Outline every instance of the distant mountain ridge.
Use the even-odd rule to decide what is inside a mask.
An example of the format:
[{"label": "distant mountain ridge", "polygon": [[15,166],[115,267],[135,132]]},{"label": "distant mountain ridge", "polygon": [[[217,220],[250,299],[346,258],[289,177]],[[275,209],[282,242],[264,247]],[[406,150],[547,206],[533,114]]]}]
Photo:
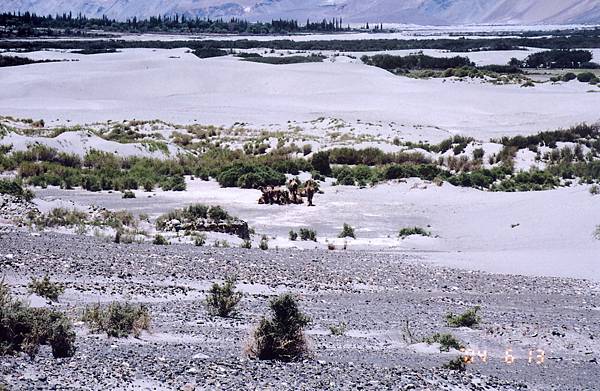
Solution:
[{"label": "distant mountain ridge", "polygon": [[429,25],[478,24],[486,23],[503,24],[573,24],[577,23],[600,24],[600,0],[1,0],[0,11],[29,11],[44,15],[69,12],[77,13],[98,17],[105,15],[112,18],[123,19],[135,16],[145,18],[152,16],[178,14],[182,15],[217,18],[241,17],[252,21],[285,18],[320,20],[324,18],[343,17],[345,21],[357,23],[366,22],[405,23]]}]

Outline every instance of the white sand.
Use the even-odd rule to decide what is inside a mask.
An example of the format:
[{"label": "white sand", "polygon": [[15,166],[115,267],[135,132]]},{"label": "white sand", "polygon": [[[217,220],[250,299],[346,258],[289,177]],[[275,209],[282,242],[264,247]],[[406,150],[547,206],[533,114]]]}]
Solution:
[{"label": "white sand", "polygon": [[[345,241],[349,249],[400,250],[415,253],[415,258],[464,268],[506,273],[594,279],[600,281],[600,241],[593,238],[595,227],[600,224],[600,196],[591,196],[586,185],[540,192],[508,193],[490,193],[467,188],[458,188],[445,183],[441,188],[412,178],[407,183],[383,184],[365,190],[352,187],[323,185],[325,194],[315,196],[316,207],[309,208],[305,205],[281,206],[256,204],[260,192],[253,190],[220,188],[216,182],[190,181],[186,192],[154,192],[150,199],[143,191],[136,192],[139,198],[123,203],[119,194],[93,193],[79,191],[37,190],[37,194],[43,198],[53,199],[59,194],[61,198],[73,200],[79,204],[95,204],[114,209],[126,209],[134,213],[147,213],[154,216],[196,202],[221,205],[233,214],[247,221],[258,233],[254,246],[262,234],[278,238],[270,241],[270,247],[326,248],[326,242],[334,243],[339,250]],[[316,229],[319,242],[290,242],[287,238],[289,229],[299,230],[302,226]],[[416,226],[431,230],[433,237],[412,236],[401,241],[397,236],[401,228]],[[357,239],[337,239],[344,222],[355,227]]]},{"label": "white sand", "polygon": [[557,85],[546,84],[526,89],[514,85],[504,86],[443,80],[416,80],[395,76],[383,70],[358,64],[338,62],[276,66],[244,62],[232,57],[201,60],[181,49],[173,50],[131,49],[120,53],[86,56],[80,55],[80,61],[22,66],[0,69],[0,114],[45,119],[47,124],[71,120],[76,123],[86,123],[105,120],[160,119],[176,123],[231,124],[238,121],[257,125],[286,124],[288,120],[310,120],[320,117],[332,117],[352,121],[359,119],[416,127],[423,125],[436,126],[444,133],[462,132],[485,138],[502,134],[528,133],[568,126],[584,121],[593,122],[599,120],[600,94],[586,93],[592,86],[575,82]]}]

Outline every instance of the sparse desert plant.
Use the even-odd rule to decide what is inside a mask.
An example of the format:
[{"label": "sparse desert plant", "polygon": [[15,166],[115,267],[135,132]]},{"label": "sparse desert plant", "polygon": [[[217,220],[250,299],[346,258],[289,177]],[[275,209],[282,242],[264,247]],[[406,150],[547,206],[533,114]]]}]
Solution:
[{"label": "sparse desert plant", "polygon": [[403,239],[409,236],[416,235],[427,236],[427,237],[431,236],[431,232],[428,231],[420,227],[410,227],[408,228],[402,228],[399,232],[399,237]]},{"label": "sparse desert plant", "polygon": [[252,244],[251,240],[247,240],[249,239],[245,240],[244,240],[240,246],[242,248],[246,249],[250,249],[252,248]]},{"label": "sparse desert plant", "polygon": [[348,238],[346,237],[356,238],[355,234],[354,229],[353,227],[346,223],[344,223],[343,226],[341,233],[337,236],[340,238]]},{"label": "sparse desert plant", "polygon": [[194,245],[198,247],[201,247],[205,245],[206,243],[206,238],[207,238],[205,234],[199,234],[195,236],[194,241]]},{"label": "sparse desert plant", "polygon": [[136,198],[135,194],[134,192],[130,190],[127,190],[123,192],[122,197],[124,199],[132,199]]},{"label": "sparse desert plant", "polygon": [[473,159],[478,160],[480,160],[484,158],[485,152],[483,148],[476,148],[478,149],[474,149],[472,153],[473,155]]},{"label": "sparse desert plant", "polygon": [[579,82],[583,82],[587,83],[591,81],[591,80],[595,78],[595,75],[591,72],[582,72],[577,75],[577,79]]},{"label": "sparse desert plant", "polygon": [[341,322],[335,325],[330,325],[329,328],[331,335],[337,336],[341,336],[345,334],[347,329],[347,325],[346,322]]},{"label": "sparse desert plant", "polygon": [[58,301],[58,297],[64,292],[64,285],[50,281],[49,275],[45,275],[44,277],[40,279],[32,278],[31,282],[29,283],[28,288],[29,292],[48,299],[54,301]]},{"label": "sparse desert plant", "polygon": [[595,230],[593,235],[596,240],[600,240],[600,225],[598,225]]},{"label": "sparse desert plant", "polygon": [[535,84],[530,80],[527,81],[521,85],[522,88],[535,87]]},{"label": "sparse desert plant", "polygon": [[311,144],[306,144],[302,147],[304,157],[312,153],[312,148]]},{"label": "sparse desert plant", "polygon": [[599,186],[595,184],[591,186],[589,190],[590,194],[595,195],[596,195],[600,194],[600,186]]},{"label": "sparse desert plant", "polygon": [[75,344],[75,335],[70,321],[63,313],[45,308],[33,308],[21,301],[13,298],[8,287],[4,282],[0,280],[0,355],[15,354],[23,352],[34,358],[37,353],[40,345],[50,345],[55,358],[72,357],[76,349]]},{"label": "sparse desert plant", "polygon": [[301,228],[299,232],[299,233],[301,240],[306,241],[317,241],[317,237],[316,239],[317,234],[314,230],[306,228]]},{"label": "sparse desert plant", "polygon": [[228,241],[226,240],[215,240],[214,243],[214,247],[219,248],[230,248],[230,245]]},{"label": "sparse desert plant", "polygon": [[146,306],[127,303],[112,302],[107,306],[103,308],[100,304],[90,305],[85,308],[82,319],[94,332],[105,332],[108,336],[117,338],[126,337],[133,334],[136,338],[140,336],[142,331],[149,329],[151,318],[148,310]]},{"label": "sparse desert plant", "polygon": [[214,283],[208,293],[206,300],[206,304],[209,314],[224,317],[229,317],[236,314],[236,308],[242,298],[242,293],[235,291],[235,278],[230,277],[222,284]]},{"label": "sparse desert plant", "polygon": [[456,371],[465,372],[467,364],[467,360],[464,356],[460,356],[456,358],[443,365],[443,368]]},{"label": "sparse desert plant", "polygon": [[459,350],[464,347],[460,341],[450,334],[443,334],[437,333],[432,336],[424,339],[423,342],[428,344],[439,343],[440,345],[440,351],[448,352],[452,349]]},{"label": "sparse desert plant", "polygon": [[471,328],[478,325],[481,321],[481,317],[477,313],[481,310],[480,306],[476,306],[470,309],[469,309],[462,314],[456,315],[450,313],[446,315],[446,320],[449,327],[467,327]]},{"label": "sparse desert plant", "polygon": [[156,234],[154,238],[153,243],[155,245],[168,245],[170,244],[167,239],[163,236],[159,234]]},{"label": "sparse desert plant", "polygon": [[290,230],[289,233],[289,239],[292,241],[296,241],[298,238],[298,233],[292,230]]},{"label": "sparse desert plant", "polygon": [[259,247],[262,250],[268,250],[269,246],[268,245],[268,237],[265,235],[263,235],[260,242]]},{"label": "sparse desert plant", "polygon": [[0,179],[0,194],[5,194],[12,195],[18,198],[22,199],[26,201],[31,201],[34,197],[34,193],[27,189],[23,187],[21,182],[13,180]]},{"label": "sparse desert plant", "polygon": [[272,314],[271,318],[263,317],[254,332],[252,340],[248,349],[248,354],[261,360],[270,360],[293,361],[304,357],[308,352],[307,342],[303,330],[310,324],[310,319],[301,312],[295,299],[290,292],[279,296],[270,302],[270,307]]},{"label": "sparse desert plant", "polygon": [[336,248],[335,244],[331,243],[327,243],[327,247],[329,251],[333,251],[337,249]]}]

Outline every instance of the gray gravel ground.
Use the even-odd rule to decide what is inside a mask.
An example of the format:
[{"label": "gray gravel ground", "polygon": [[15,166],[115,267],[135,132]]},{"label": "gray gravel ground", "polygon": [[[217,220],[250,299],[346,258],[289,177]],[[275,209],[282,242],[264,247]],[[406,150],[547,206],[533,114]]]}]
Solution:
[{"label": "gray gravel ground", "polygon": [[[147,244],[117,245],[97,238],[46,233],[35,235],[10,229],[0,233],[0,270],[16,295],[27,298],[26,286],[31,277],[49,274],[52,279],[65,283],[67,288],[56,307],[66,312],[76,323],[78,352],[70,359],[54,360],[46,348],[32,361],[26,357],[1,357],[0,381],[12,389],[233,389],[314,390],[318,389],[481,390],[600,390],[600,285],[584,280],[497,275],[436,267],[419,262],[418,254],[375,252],[218,249],[178,245],[160,247]],[[308,334],[313,356],[296,363],[260,362],[246,358],[242,352],[253,327],[267,311],[269,297],[289,290],[297,295],[301,308],[313,319]],[[147,303],[152,315],[152,328],[139,339],[111,339],[91,332],[78,320],[86,304],[117,300]],[[211,318],[202,302],[211,283],[233,274],[238,276],[238,287],[245,293],[237,319]],[[439,368],[458,354],[440,352],[417,341],[438,332],[451,332],[473,350],[489,352],[486,364],[476,358],[465,374]],[[483,321],[477,329],[451,329],[445,326],[445,313],[459,313],[475,305],[481,305]],[[546,359],[542,365],[528,362],[529,350],[544,349]],[[345,336],[331,336],[329,326],[342,322],[349,325]],[[516,359],[512,365],[504,363],[505,351],[510,347]],[[32,304],[48,305],[36,297],[30,297]]]}]

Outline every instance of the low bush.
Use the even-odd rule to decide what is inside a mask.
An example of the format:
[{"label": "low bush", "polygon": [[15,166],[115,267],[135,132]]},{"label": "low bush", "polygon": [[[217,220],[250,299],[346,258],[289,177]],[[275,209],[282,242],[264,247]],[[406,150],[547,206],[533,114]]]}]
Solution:
[{"label": "low bush", "polygon": [[267,250],[269,249],[268,242],[268,237],[265,235],[263,235],[261,239],[259,244],[259,248],[262,250]]},{"label": "low bush", "polygon": [[583,82],[588,83],[593,79],[595,78],[595,77],[594,73],[590,72],[582,72],[577,75],[577,79],[579,82]]},{"label": "low bush", "polygon": [[0,194],[4,194],[11,195],[26,201],[31,201],[34,197],[34,193],[27,189],[25,189],[20,181],[12,180],[0,179]]},{"label": "low bush", "polygon": [[123,192],[122,198],[125,199],[132,199],[136,198],[135,193],[129,190],[127,190]]},{"label": "low bush", "polygon": [[199,48],[193,51],[192,53],[196,56],[202,59],[216,57],[225,56],[229,54],[227,51],[221,49],[215,48],[210,48],[206,47],[208,48]]},{"label": "low bush", "polygon": [[346,332],[347,328],[347,324],[345,322],[341,322],[335,325],[330,325],[329,328],[330,333],[334,336],[343,336]]},{"label": "low bush", "polygon": [[153,240],[153,244],[156,245],[168,245],[170,244],[168,240],[163,236],[159,234],[156,234]]},{"label": "low bush", "polygon": [[267,166],[261,165],[241,163],[237,163],[225,169],[218,175],[217,180],[222,187],[230,187],[251,188],[255,189],[266,186],[280,186],[285,184],[286,179],[285,175]]},{"label": "low bush", "polygon": [[289,239],[292,241],[296,241],[298,238],[298,233],[292,230],[290,230],[289,233]]},{"label": "low bush", "polygon": [[50,281],[48,274],[41,279],[38,280],[33,277],[28,286],[29,292],[48,299],[54,301],[58,301],[59,296],[63,293],[65,288],[62,284]]},{"label": "low bush", "polygon": [[122,303],[114,302],[104,307],[98,304],[87,306],[84,311],[82,319],[90,328],[93,332],[104,332],[110,337],[122,338],[133,334],[136,338],[140,336],[142,331],[149,329],[151,319],[148,309],[143,305],[135,305],[128,303]]},{"label": "low bush", "polygon": [[600,225],[598,225],[595,230],[593,234],[593,235],[596,240],[600,240]]},{"label": "low bush", "polygon": [[416,235],[427,236],[427,237],[431,236],[431,232],[428,231],[420,227],[410,227],[408,228],[402,228],[399,232],[399,237],[403,239],[409,236]]},{"label": "low bush", "polygon": [[39,227],[67,227],[80,226],[88,223],[88,213],[74,209],[72,211],[65,208],[55,208],[46,214],[38,216],[34,221]]},{"label": "low bush", "polygon": [[325,151],[321,151],[314,153],[310,161],[312,168],[317,172],[324,176],[328,176],[332,173],[331,169],[330,162],[329,152]]},{"label": "low bush", "polygon": [[252,247],[252,241],[248,239],[245,239],[240,246],[242,248],[247,249],[251,249]]},{"label": "low bush", "polygon": [[242,298],[242,293],[235,291],[235,279],[230,277],[221,285],[217,283],[214,283],[208,293],[206,300],[206,304],[209,314],[224,317],[229,317],[236,314],[236,308]]},{"label": "low bush", "polygon": [[338,236],[340,238],[345,238],[349,237],[352,238],[356,238],[354,230],[354,228],[349,225],[350,224],[344,223],[343,226],[343,228],[341,232]]},{"label": "low bush", "polygon": [[443,365],[443,368],[455,371],[466,372],[467,360],[464,356],[460,356],[456,358]]},{"label": "low bush", "polygon": [[305,63],[322,62],[326,57],[319,55],[312,54],[308,56],[281,56],[277,57],[273,56],[263,57],[262,56],[258,57],[254,56],[245,58],[244,61],[247,61],[260,63],[276,65],[285,65],[290,64]]},{"label": "low bush", "polygon": [[592,185],[589,190],[590,194],[595,195],[596,195],[600,194],[600,186],[596,185]]},{"label": "low bush", "polygon": [[201,247],[205,245],[206,244],[206,240],[207,238],[205,234],[199,234],[194,237],[194,245],[198,247]]},{"label": "low bush", "polygon": [[576,74],[572,72],[567,72],[569,73],[565,73],[562,77],[562,81],[567,82],[574,80],[578,77],[577,76]]},{"label": "low bush", "polygon": [[477,314],[480,310],[480,306],[476,306],[472,308],[459,315],[455,315],[451,313],[446,315],[446,320],[449,327],[465,327],[472,328],[476,326],[481,322],[481,317]]},{"label": "low bush", "polygon": [[299,230],[299,234],[302,241],[317,241],[317,234],[314,230],[306,228],[302,228]]},{"label": "low bush", "polygon": [[440,351],[448,352],[452,349],[459,350],[464,347],[460,341],[450,334],[443,334],[437,333],[432,336],[423,340],[424,343],[431,344],[436,343],[440,344]]},{"label": "low bush", "polygon": [[270,307],[272,314],[271,318],[263,317],[254,332],[252,340],[247,352],[252,356],[262,360],[270,360],[293,361],[300,359],[308,353],[307,343],[303,331],[310,323],[310,319],[299,310],[298,305],[294,297],[289,293],[278,296],[270,302]]},{"label": "low bush", "polygon": [[450,58],[440,57],[442,58],[428,56],[421,53],[407,56],[379,55],[375,55],[371,57],[364,56],[360,59],[367,65],[375,66],[381,68],[391,71],[396,71],[400,69],[408,70],[423,69],[439,69],[456,68],[466,66],[471,66],[474,64],[466,57],[460,57],[458,56]]},{"label": "low bush", "polygon": [[50,345],[54,358],[71,357],[75,352],[75,336],[70,320],[62,313],[44,308],[32,308],[23,302],[13,298],[10,293],[8,286],[2,281],[0,285],[0,355],[15,354],[22,352],[26,353],[32,357],[36,355],[40,345]]}]

